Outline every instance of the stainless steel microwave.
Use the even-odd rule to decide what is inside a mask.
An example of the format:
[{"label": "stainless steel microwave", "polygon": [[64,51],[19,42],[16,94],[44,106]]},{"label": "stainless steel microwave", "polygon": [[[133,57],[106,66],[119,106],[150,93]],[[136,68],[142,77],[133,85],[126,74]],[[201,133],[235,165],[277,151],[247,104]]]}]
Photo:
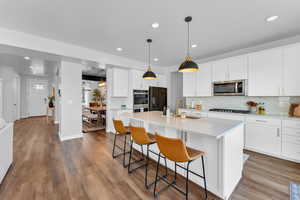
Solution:
[{"label": "stainless steel microwave", "polygon": [[247,91],[246,90],[247,86],[246,88],[247,81],[245,80],[237,80],[233,81],[213,82],[213,95],[216,96],[246,96]]}]

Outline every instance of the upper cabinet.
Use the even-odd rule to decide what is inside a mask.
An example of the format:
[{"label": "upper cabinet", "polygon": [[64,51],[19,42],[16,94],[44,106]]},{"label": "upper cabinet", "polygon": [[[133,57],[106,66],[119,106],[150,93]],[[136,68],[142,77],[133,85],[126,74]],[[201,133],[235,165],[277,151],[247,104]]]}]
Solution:
[{"label": "upper cabinet", "polygon": [[210,63],[204,63],[199,65],[199,70],[198,70],[196,75],[197,77],[197,84],[196,95],[199,96],[212,96],[212,90],[211,92],[212,86],[212,80],[212,64]]},{"label": "upper cabinet", "polygon": [[199,65],[199,70],[196,72],[189,72],[183,73],[183,96],[189,97],[196,96],[210,96],[212,95],[211,90],[211,85],[212,69],[212,64],[210,63],[204,63]]},{"label": "upper cabinet", "polygon": [[300,80],[299,76],[300,72],[300,43],[295,44],[271,49],[253,53],[215,61],[199,65],[199,71],[195,73],[183,73],[183,96],[212,96],[212,82],[248,79],[248,83],[246,86],[248,90],[248,96],[300,96],[300,89],[299,84]]},{"label": "upper cabinet", "polygon": [[125,69],[117,68],[113,68],[112,71],[113,80],[112,89],[112,96],[115,97],[126,97],[128,96],[129,80],[129,71]]},{"label": "upper cabinet", "polygon": [[300,96],[300,89],[299,85],[300,79],[300,44],[295,44],[297,45],[292,45],[284,47],[283,50],[283,82],[282,95],[285,96]]},{"label": "upper cabinet", "polygon": [[145,73],[144,71],[136,70],[131,70],[132,76],[132,86],[134,90],[148,90],[150,86],[157,87],[167,87],[167,83],[166,76],[161,74],[156,74],[157,78],[158,79],[149,80],[143,79],[143,74]]},{"label": "upper cabinet", "polygon": [[148,88],[148,87],[144,81],[143,76],[144,72],[139,70],[131,70],[132,76],[132,85],[133,89],[138,90],[147,90]]},{"label": "upper cabinet", "polygon": [[278,96],[282,95],[282,62],[283,64],[282,55],[282,48],[277,48],[263,51],[249,54],[249,70],[248,93],[249,96]]},{"label": "upper cabinet", "polygon": [[241,55],[243,56],[238,56],[213,62],[212,69],[212,78],[213,82],[223,81],[236,80],[247,79],[247,56],[245,55]]},{"label": "upper cabinet", "polygon": [[212,76],[213,82],[224,81],[228,80],[228,66],[227,61],[225,58],[224,60],[220,60],[213,62],[212,67]]},{"label": "upper cabinet", "polygon": [[197,73],[193,72],[187,72],[183,73],[183,96],[188,97],[198,96],[197,95]]},{"label": "upper cabinet", "polygon": [[247,74],[248,70],[248,66],[247,59],[248,57],[245,55],[241,56],[238,56],[227,59],[228,61],[228,80],[239,80],[246,79],[248,78]]}]

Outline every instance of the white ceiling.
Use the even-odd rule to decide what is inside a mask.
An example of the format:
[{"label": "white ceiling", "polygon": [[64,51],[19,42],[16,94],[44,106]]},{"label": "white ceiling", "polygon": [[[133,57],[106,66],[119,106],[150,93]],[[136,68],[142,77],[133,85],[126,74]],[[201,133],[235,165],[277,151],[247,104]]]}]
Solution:
[{"label": "white ceiling", "polygon": [[[6,54],[0,53],[0,68],[3,67],[13,67],[16,72],[21,75],[39,76],[48,77],[54,77],[57,68],[59,64],[57,61],[43,60],[39,58],[32,58],[29,60],[25,60],[23,56],[16,55],[10,54]],[[36,68],[37,69],[42,71],[42,73],[35,73]]]},{"label": "white ceiling", "polygon": [[[160,58],[157,64],[163,66],[178,65],[185,56],[186,48],[186,25],[183,20],[185,16],[190,15],[194,17],[191,25],[192,43],[196,43],[198,47],[192,50],[192,55],[196,58],[205,58],[230,51],[253,46],[259,44],[289,37],[300,34],[300,0],[193,0],[188,1],[178,0],[132,0],[128,1],[114,0],[92,0],[88,1],[60,0],[43,1],[39,0],[0,0],[0,27],[8,28],[38,35],[83,46],[113,54],[143,61],[145,60],[145,40],[151,36],[153,40],[152,56]],[[273,15],[278,15],[279,19],[271,23],[266,23],[265,18]],[[154,22],[158,22],[160,27],[154,30],[150,25]],[[121,52],[115,51],[118,46],[125,49]]]}]

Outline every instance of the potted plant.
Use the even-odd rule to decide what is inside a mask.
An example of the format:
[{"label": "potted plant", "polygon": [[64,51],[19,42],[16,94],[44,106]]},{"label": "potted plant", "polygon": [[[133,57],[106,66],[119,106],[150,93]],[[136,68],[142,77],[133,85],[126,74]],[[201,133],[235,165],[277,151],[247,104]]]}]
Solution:
[{"label": "potted plant", "polygon": [[49,108],[53,108],[54,106],[55,96],[48,96],[48,100],[49,100],[48,104]]},{"label": "potted plant", "polygon": [[98,89],[94,89],[92,94],[93,96],[92,100],[98,104],[99,105],[101,105],[103,97],[102,98],[102,94],[100,90]]}]

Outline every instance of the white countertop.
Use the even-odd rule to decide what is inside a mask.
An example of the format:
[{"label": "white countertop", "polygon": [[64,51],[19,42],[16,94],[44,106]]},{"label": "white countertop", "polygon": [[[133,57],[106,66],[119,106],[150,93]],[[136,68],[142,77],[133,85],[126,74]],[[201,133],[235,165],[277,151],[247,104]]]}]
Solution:
[{"label": "white countertop", "polygon": [[271,118],[283,120],[296,120],[300,121],[300,118],[298,117],[291,117],[287,115],[273,114],[269,114],[261,115],[253,113],[246,114],[238,113],[219,112],[218,112],[206,110],[199,110],[188,108],[180,108],[178,109],[185,110],[195,112],[206,113],[223,114],[234,115],[250,117],[256,117],[267,118]]},{"label": "white countertop", "polygon": [[189,118],[184,119],[172,117],[167,117],[162,115],[162,112],[156,111],[150,111],[152,112],[129,113],[122,113],[121,116],[126,117],[133,119],[144,121],[148,123],[176,129],[189,132],[198,133],[204,135],[215,137],[218,139],[224,135],[230,130],[243,123],[242,121],[222,119],[209,118],[191,119],[187,119]]}]

